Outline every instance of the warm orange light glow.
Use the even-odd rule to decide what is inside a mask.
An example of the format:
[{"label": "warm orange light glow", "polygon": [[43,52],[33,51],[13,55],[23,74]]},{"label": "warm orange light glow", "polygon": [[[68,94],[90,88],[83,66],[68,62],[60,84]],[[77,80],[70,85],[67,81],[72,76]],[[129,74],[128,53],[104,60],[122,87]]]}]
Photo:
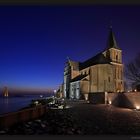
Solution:
[{"label": "warm orange light glow", "polygon": [[112,103],[110,100],[109,102],[110,106]]},{"label": "warm orange light glow", "polygon": [[84,95],[85,97],[86,102],[88,99],[88,95],[87,94]]},{"label": "warm orange light glow", "polygon": [[136,109],[139,110],[140,108],[140,106],[136,106]]}]

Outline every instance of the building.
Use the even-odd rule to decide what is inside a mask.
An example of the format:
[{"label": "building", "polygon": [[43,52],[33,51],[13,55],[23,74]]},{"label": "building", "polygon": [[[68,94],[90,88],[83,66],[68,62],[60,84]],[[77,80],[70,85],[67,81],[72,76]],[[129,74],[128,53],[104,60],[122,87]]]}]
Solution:
[{"label": "building", "polygon": [[56,93],[56,97],[58,98],[62,98],[63,96],[63,84],[61,84],[58,89]]},{"label": "building", "polygon": [[64,70],[64,81],[63,94],[64,98],[81,99],[86,98],[84,99],[88,99],[88,95],[91,93],[112,92],[122,92],[124,91],[123,70],[122,55],[122,51],[118,46],[116,42],[114,34],[112,30],[112,27],[110,27],[109,35],[106,48],[101,52],[89,59],[83,62],[79,62],[73,61],[68,58]]}]

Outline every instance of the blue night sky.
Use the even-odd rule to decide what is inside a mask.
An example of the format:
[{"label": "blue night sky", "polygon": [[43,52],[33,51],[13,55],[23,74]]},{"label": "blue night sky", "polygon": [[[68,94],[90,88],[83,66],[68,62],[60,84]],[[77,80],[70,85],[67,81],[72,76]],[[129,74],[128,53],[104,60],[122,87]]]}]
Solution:
[{"label": "blue night sky", "polygon": [[125,64],[132,60],[140,50],[140,6],[31,6],[1,6],[0,9],[0,74],[0,87],[6,86],[16,88],[37,88],[41,89],[50,88],[55,88],[59,86],[63,81],[63,75],[64,65],[66,61],[66,57],[69,56],[73,60],[79,61],[83,61],[95,55],[101,51],[106,47],[107,37],[108,39],[110,21],[112,21],[113,30],[115,34],[118,45],[123,51],[123,61]]}]

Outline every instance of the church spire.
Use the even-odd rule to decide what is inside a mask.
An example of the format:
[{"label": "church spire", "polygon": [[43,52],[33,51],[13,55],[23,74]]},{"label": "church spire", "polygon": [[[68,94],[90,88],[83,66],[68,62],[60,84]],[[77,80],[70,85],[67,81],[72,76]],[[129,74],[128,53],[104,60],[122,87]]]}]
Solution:
[{"label": "church spire", "polygon": [[110,25],[110,27],[109,31],[110,29],[109,34],[107,45],[107,46],[106,50],[107,49],[113,48],[120,49],[117,45],[116,40],[114,34],[112,30],[112,25]]}]

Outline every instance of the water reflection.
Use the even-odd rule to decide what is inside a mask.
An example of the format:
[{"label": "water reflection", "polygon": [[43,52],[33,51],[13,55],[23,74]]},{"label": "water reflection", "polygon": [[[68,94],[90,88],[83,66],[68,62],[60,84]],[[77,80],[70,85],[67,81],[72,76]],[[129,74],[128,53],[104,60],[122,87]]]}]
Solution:
[{"label": "water reflection", "polygon": [[[22,108],[26,107],[30,104],[32,99],[37,99],[41,97],[38,95],[25,95],[27,96],[19,97],[7,97],[3,98],[5,97],[0,97],[0,115],[6,113],[16,111],[21,109]],[[43,99],[43,97],[45,98],[49,96],[47,95],[42,97]]]},{"label": "water reflection", "polygon": [[9,98],[3,98],[4,102],[4,108],[7,110],[9,107]]},{"label": "water reflection", "polygon": [[9,98],[4,98],[4,103],[7,104],[8,104],[9,100]]}]

